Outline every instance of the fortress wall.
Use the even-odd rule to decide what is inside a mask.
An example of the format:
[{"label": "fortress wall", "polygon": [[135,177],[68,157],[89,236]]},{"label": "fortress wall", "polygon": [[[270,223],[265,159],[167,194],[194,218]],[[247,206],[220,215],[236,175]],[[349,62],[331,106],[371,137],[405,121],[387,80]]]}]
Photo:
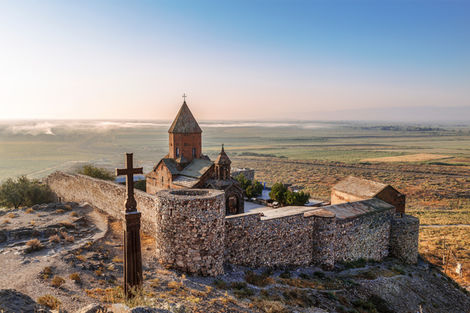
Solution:
[{"label": "fortress wall", "polygon": [[170,268],[175,268],[186,272],[204,275],[216,276],[223,273],[224,251],[224,236],[225,199],[223,191],[206,189],[187,189],[183,190],[162,190],[157,193],[157,212],[155,220],[156,224],[156,249],[157,257],[162,264]]},{"label": "fortress wall", "polygon": [[336,220],[335,249],[335,261],[344,262],[349,262],[363,258],[364,259],[381,260],[387,256],[389,252],[389,245],[392,211],[386,210],[381,212],[376,212],[373,214],[367,214],[352,218]]},{"label": "fortress wall", "polygon": [[[87,202],[94,207],[118,219],[123,220],[125,211],[124,205],[126,194],[126,187],[112,182],[93,178],[88,176],[77,174],[68,174],[61,172],[55,172],[47,177],[45,181],[56,195],[66,201]],[[156,197],[139,190],[135,190],[135,196],[137,203],[137,208],[142,214],[142,229],[148,234],[155,234],[155,228],[154,223],[155,217]]]},{"label": "fortress wall", "polygon": [[316,215],[312,217],[313,221],[313,248],[312,263],[320,266],[328,270],[333,269],[335,264],[335,247],[336,225],[336,218],[334,214],[329,215],[325,214],[322,216]]},{"label": "fortress wall", "polygon": [[313,250],[313,219],[304,217],[303,214],[267,219],[262,219],[260,214],[248,214],[229,216],[225,217],[225,262],[235,264],[255,267],[260,266],[307,265],[311,263]]},{"label": "fortress wall", "polygon": [[391,223],[390,242],[390,254],[406,263],[413,264],[417,263],[418,259],[419,224],[419,219],[415,217],[408,215],[395,214],[392,219]]}]

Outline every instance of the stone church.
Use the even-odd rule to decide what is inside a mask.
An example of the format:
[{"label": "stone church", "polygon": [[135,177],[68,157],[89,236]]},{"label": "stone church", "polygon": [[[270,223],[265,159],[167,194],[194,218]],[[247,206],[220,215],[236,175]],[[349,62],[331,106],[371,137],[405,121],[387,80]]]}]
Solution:
[{"label": "stone church", "polygon": [[157,163],[151,172],[146,175],[146,191],[151,194],[155,194],[158,190],[169,189],[198,188],[206,188],[223,190],[225,194],[226,206],[226,215],[239,214],[244,212],[244,202],[243,191],[240,185],[231,175],[231,161],[224,149],[223,145],[220,153],[214,163],[208,156],[202,154],[202,131],[185,101],[184,101],[178,113],[169,130],[169,153]]}]

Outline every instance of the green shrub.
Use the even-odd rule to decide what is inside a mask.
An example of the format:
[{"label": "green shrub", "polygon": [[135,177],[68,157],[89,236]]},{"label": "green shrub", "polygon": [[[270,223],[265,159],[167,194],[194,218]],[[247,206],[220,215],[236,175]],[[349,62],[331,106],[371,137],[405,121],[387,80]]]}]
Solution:
[{"label": "green shrub", "polygon": [[54,199],[53,193],[47,185],[41,183],[37,180],[29,180],[26,176],[22,176],[15,179],[9,178],[0,186],[0,206],[13,207],[17,209],[21,206],[31,206],[37,204],[52,202]]},{"label": "green shrub", "polygon": [[286,204],[289,205],[296,205],[301,206],[305,205],[308,201],[310,197],[310,194],[302,191],[296,192],[292,192],[294,191],[287,190],[285,198],[286,200]]},{"label": "green shrub", "polygon": [[270,198],[278,202],[282,205],[297,205],[301,206],[305,204],[310,198],[310,194],[306,192],[301,191],[299,192],[295,192],[288,190],[286,186],[280,182],[273,185],[271,190],[269,194]]},{"label": "green shrub", "polygon": [[141,180],[134,182],[134,188],[137,189],[141,190],[145,192],[146,192],[146,180]]},{"label": "green shrub", "polygon": [[240,184],[242,189],[244,190],[247,197],[250,198],[256,197],[261,195],[262,193],[263,187],[261,183],[255,180],[253,181],[249,180],[242,174],[241,174],[236,177],[236,179]]},{"label": "green shrub", "polygon": [[269,194],[270,198],[280,203],[281,204],[285,204],[286,202],[286,198],[287,189],[284,184],[283,184],[279,182],[273,185]]},{"label": "green shrub", "polygon": [[105,180],[115,181],[115,175],[109,171],[103,168],[99,168],[92,165],[84,165],[77,173],[81,174],[95,178]]}]

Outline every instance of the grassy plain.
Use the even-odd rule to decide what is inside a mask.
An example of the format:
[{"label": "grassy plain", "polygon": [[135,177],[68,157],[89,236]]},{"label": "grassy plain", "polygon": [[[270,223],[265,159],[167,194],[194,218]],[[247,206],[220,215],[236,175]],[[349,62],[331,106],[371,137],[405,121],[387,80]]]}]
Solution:
[{"label": "grassy plain", "polygon": [[[256,178],[269,184],[279,181],[304,186],[315,198],[328,200],[331,186],[347,175],[354,175],[391,184],[407,195],[407,211],[420,218],[421,224],[430,225],[447,225],[470,224],[470,125],[421,125],[300,122],[296,123],[254,123],[250,125],[231,123],[202,123],[204,152],[213,159],[220,150],[220,144],[224,144],[235,166],[256,168]],[[117,123],[111,128],[100,128],[98,122],[91,121],[75,128],[65,123],[52,123],[50,128],[43,132],[19,131],[10,124],[0,124],[0,181],[8,177],[26,174],[32,177],[42,177],[56,170],[72,170],[82,163],[90,163],[111,169],[123,165],[125,152],[134,152],[137,165],[144,166],[144,172],[150,171],[157,161],[168,152],[168,144],[167,123],[136,123],[131,127],[123,121],[122,127]],[[446,238],[446,249],[454,249],[456,256],[454,262],[462,262],[464,273],[470,272],[470,228],[459,226],[421,228],[420,250],[422,255],[438,266],[443,266],[440,262],[444,245],[442,238]],[[470,277],[466,274],[458,281],[464,285],[470,286]],[[32,130],[40,122],[23,122]],[[375,159],[394,157],[394,162],[383,162],[391,159]],[[413,155],[427,155],[425,159]]]}]

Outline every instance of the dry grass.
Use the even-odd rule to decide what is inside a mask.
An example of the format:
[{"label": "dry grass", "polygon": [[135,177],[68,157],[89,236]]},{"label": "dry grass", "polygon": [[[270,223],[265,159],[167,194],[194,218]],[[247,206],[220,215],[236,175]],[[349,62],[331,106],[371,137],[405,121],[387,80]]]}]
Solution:
[{"label": "dry grass", "polygon": [[112,261],[112,262],[117,263],[123,263],[123,259],[121,257],[117,257],[117,256],[113,258]]},{"label": "dry grass", "polygon": [[[470,227],[462,227],[455,226],[451,227],[431,228],[420,228],[420,242],[419,251],[422,256],[440,268],[460,284],[468,286],[470,285]],[[457,263],[461,263],[463,272],[462,276],[458,275],[456,272]],[[448,260],[444,265],[443,261],[444,258]]]},{"label": "dry grass", "polygon": [[290,311],[289,310],[286,306],[286,305],[279,301],[275,301],[262,299],[257,299],[253,301],[254,306],[263,312],[270,313],[287,313]]},{"label": "dry grass", "polygon": [[47,307],[51,309],[56,310],[60,309],[61,303],[58,299],[51,295],[47,294],[38,298],[37,301],[38,303]]},{"label": "dry grass", "polygon": [[55,235],[51,235],[49,238],[49,242],[59,243],[60,242],[60,238],[57,234]]},{"label": "dry grass", "polygon": [[430,154],[426,153],[422,153],[420,154],[412,154],[399,156],[387,157],[371,158],[367,158],[360,161],[363,162],[420,162],[432,160],[435,160],[448,158],[452,157],[448,155]]},{"label": "dry grass", "polygon": [[[470,200],[467,193],[470,188],[470,168],[465,166],[401,163],[382,163],[366,164],[333,162],[316,160],[281,160],[273,158],[244,158],[236,157],[232,159],[234,167],[250,167],[256,169],[256,179],[265,182],[269,185],[279,181],[300,185],[311,194],[312,198],[328,201],[330,197],[331,187],[340,180],[350,175],[382,182],[390,184],[407,195],[407,213],[416,216],[420,219],[421,224],[434,224],[441,225],[470,224]],[[426,258],[440,267],[439,261],[442,257],[438,249],[427,247],[436,245],[440,240],[439,236],[428,236],[429,234],[421,232],[420,251],[426,253]],[[470,256],[460,250],[459,254],[464,266],[464,272],[470,272],[467,265],[470,260]],[[459,234],[460,240],[459,247],[470,247],[470,237]],[[465,280],[457,280],[464,285],[470,285],[470,279],[465,276]],[[458,162],[457,158],[451,162]]]},{"label": "dry grass", "polygon": [[44,248],[44,246],[37,238],[29,240],[26,244],[27,247],[26,252],[28,253],[36,251],[38,251]]},{"label": "dry grass", "polygon": [[69,234],[63,231],[60,232],[60,233],[62,237],[63,237],[66,242],[73,243],[75,240],[73,235],[69,235]]},{"label": "dry grass", "polygon": [[272,284],[275,282],[273,278],[270,277],[266,274],[262,274],[260,275],[255,273],[251,271],[247,271],[245,274],[245,279],[247,283],[260,287],[264,287],[268,285]]},{"label": "dry grass", "polygon": [[65,279],[61,278],[63,277],[58,276],[54,276],[51,282],[51,286],[58,288],[62,286],[65,282]]},{"label": "dry grass", "polygon": [[76,283],[81,283],[81,278],[79,273],[73,273],[69,275],[69,278]]},{"label": "dry grass", "polygon": [[49,279],[52,275],[53,272],[51,267],[47,266],[48,267],[44,267],[40,274],[40,277],[44,280],[45,280]]},{"label": "dry grass", "polygon": [[64,227],[68,229],[72,229],[76,227],[75,226],[72,222],[65,220],[64,221],[60,221],[59,224],[62,227]]}]

